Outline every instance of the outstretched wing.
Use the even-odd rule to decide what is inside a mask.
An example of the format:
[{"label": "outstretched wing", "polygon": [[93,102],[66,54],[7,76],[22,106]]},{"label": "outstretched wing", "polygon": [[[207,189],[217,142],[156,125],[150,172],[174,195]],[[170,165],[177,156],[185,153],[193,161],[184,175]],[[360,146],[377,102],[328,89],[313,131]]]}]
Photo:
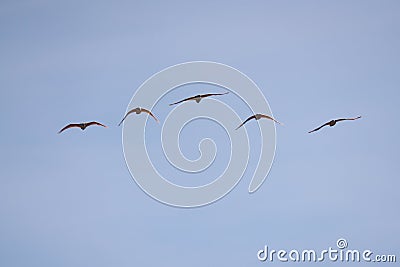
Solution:
[{"label": "outstretched wing", "polygon": [[88,123],[87,122],[87,127],[92,125],[96,125],[101,126],[107,128],[107,126],[95,121],[93,121]]},{"label": "outstretched wing", "polygon": [[127,116],[134,112],[136,112],[137,108],[133,108],[135,109],[132,109],[126,113],[126,114],[123,118],[118,125],[119,127],[121,125],[123,121],[127,118]]},{"label": "outstretched wing", "polygon": [[326,123],[315,129],[308,132],[309,133],[311,133],[319,130],[325,126],[329,125],[331,123],[329,122]]},{"label": "outstretched wing", "polygon": [[283,125],[283,124],[271,117],[267,115],[261,114],[260,115],[261,117],[269,119],[279,124]]},{"label": "outstretched wing", "polygon": [[189,97],[187,98],[174,103],[169,104],[169,106],[170,106],[182,103],[183,102],[191,100],[193,100],[198,96],[191,96],[193,97]]},{"label": "outstretched wing", "polygon": [[61,129],[58,133],[59,134],[64,131],[70,128],[75,127],[79,127],[80,129],[80,125],[78,124],[68,124],[68,125]]},{"label": "outstretched wing", "polygon": [[152,112],[146,109],[142,108],[141,110],[146,113],[147,113],[155,119],[158,124],[159,121],[154,115]]},{"label": "outstretched wing", "polygon": [[251,120],[256,118],[256,115],[252,115],[254,116],[251,116],[248,118],[241,124],[234,130],[236,130],[243,126],[244,124]]},{"label": "outstretched wing", "polygon": [[199,95],[203,98],[213,96],[219,96],[228,94],[230,92],[226,92],[224,93],[213,93]]},{"label": "outstretched wing", "polygon": [[361,118],[361,116],[357,116],[359,117],[351,118],[344,118],[334,120],[336,121],[336,122],[348,120],[356,120]]}]

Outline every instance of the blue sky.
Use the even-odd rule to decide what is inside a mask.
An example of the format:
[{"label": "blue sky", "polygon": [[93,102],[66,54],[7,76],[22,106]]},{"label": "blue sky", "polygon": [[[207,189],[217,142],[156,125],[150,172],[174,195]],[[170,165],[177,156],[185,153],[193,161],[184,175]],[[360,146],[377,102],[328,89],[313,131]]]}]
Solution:
[{"label": "blue sky", "polygon": [[[334,245],[338,238],[345,237],[352,249],[370,249],[376,253],[400,255],[398,153],[399,149],[398,132],[400,68],[400,3],[396,1],[242,1],[182,1],[148,2],[118,1],[0,1],[0,116],[2,123],[0,145],[0,266],[248,266],[267,265],[257,260],[255,253],[265,245],[278,249],[323,249]],[[193,60],[206,60],[224,63],[240,70],[256,82],[265,95],[276,118],[286,124],[277,128],[277,147],[275,160],[267,180],[255,194],[246,193],[252,175],[247,174],[230,194],[212,205],[195,209],[174,208],[161,204],[142,192],[132,179],[126,167],[122,150],[121,127],[116,127],[136,89],[153,74],[169,66]],[[91,128],[84,132],[73,129],[60,136],[56,132],[68,122],[96,120],[109,125],[109,129]],[[307,131],[332,118],[363,115],[360,121],[344,123],[311,135]],[[189,127],[181,138],[188,141],[196,131]],[[187,148],[188,157],[197,155],[195,149]],[[176,96],[187,97],[177,91]]]}]

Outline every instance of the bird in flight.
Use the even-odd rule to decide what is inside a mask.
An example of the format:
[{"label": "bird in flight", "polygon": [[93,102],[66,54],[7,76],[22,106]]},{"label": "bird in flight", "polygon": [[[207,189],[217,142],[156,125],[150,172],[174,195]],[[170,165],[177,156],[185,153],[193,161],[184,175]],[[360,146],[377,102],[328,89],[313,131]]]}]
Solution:
[{"label": "bird in flight", "polygon": [[126,118],[129,114],[134,113],[139,114],[143,112],[148,114],[155,119],[155,120],[158,124],[159,121],[154,115],[152,112],[144,108],[139,107],[135,108],[131,110],[126,114],[118,125],[119,127]]},{"label": "bird in flight", "polygon": [[206,98],[212,96],[218,96],[227,94],[230,92],[226,92],[224,93],[217,93],[201,94],[184,99],[174,103],[169,104],[170,106],[182,103],[183,102],[195,100],[198,104],[203,98]]},{"label": "bird in flight", "polygon": [[261,114],[256,114],[254,115],[253,115],[248,118],[241,124],[234,130],[236,130],[243,126],[244,124],[253,119],[258,120],[262,118],[265,118],[273,121],[279,124],[284,125],[273,118],[267,115]]},{"label": "bird in flight", "polygon": [[332,120],[326,123],[315,129],[308,132],[309,133],[311,133],[319,130],[324,127],[330,125],[328,126],[333,127],[337,122],[349,120],[356,120],[361,118],[361,116],[357,116],[359,117],[351,118],[344,118]]},{"label": "bird in flight", "polygon": [[94,121],[91,122],[79,123],[72,123],[68,125],[61,129],[58,133],[59,134],[65,130],[70,128],[77,127],[82,129],[80,130],[85,130],[88,126],[95,125],[101,126],[104,127],[108,127],[98,122]]}]

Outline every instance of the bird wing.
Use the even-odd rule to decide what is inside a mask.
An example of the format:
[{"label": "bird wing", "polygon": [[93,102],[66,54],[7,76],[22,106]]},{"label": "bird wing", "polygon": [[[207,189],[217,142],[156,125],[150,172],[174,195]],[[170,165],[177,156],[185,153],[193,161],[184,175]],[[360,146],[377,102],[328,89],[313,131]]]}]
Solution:
[{"label": "bird wing", "polygon": [[149,114],[151,116],[155,119],[158,124],[159,121],[154,115],[152,112],[146,109],[142,108],[142,111]]},{"label": "bird wing", "polygon": [[79,126],[81,125],[72,123],[70,124],[69,124],[60,130],[58,133],[59,134],[65,130],[73,127],[81,127]]},{"label": "bird wing", "polygon": [[236,130],[243,126],[244,124],[253,119],[255,119],[256,116],[254,115],[252,116],[251,116],[248,118],[241,124],[234,130]]},{"label": "bird wing", "polygon": [[107,126],[95,121],[93,121],[88,123],[87,122],[87,127],[92,125],[96,125],[101,126],[107,128]]},{"label": "bird wing", "polygon": [[319,130],[325,126],[329,125],[331,123],[329,122],[326,123],[315,129],[308,132],[309,133],[311,133]]},{"label": "bird wing", "polygon": [[169,106],[175,105],[186,101],[193,100],[198,96],[191,96],[193,97],[189,97],[174,103],[169,104]]},{"label": "bird wing", "polygon": [[356,120],[361,118],[361,116],[357,116],[359,117],[351,118],[344,118],[334,120],[336,121],[336,122],[348,120]]},{"label": "bird wing", "polygon": [[269,119],[279,124],[283,125],[283,124],[271,117],[267,115],[261,114],[260,113],[261,117]]},{"label": "bird wing", "polygon": [[229,93],[230,92],[227,92],[223,93],[213,93],[199,95],[203,98],[212,96],[216,96],[225,95]]},{"label": "bird wing", "polygon": [[128,115],[134,112],[136,112],[136,109],[138,108],[133,108],[135,109],[132,109],[126,113],[126,114],[123,118],[118,125],[119,127],[121,125],[124,120],[125,120]]}]

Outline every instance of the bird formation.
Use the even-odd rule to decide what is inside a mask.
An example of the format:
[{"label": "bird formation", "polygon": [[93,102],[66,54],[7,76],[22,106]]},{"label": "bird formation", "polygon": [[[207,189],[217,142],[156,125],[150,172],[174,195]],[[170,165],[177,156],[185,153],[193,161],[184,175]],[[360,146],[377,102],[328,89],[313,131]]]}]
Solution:
[{"label": "bird formation", "polygon": [[[182,100],[169,104],[171,106],[183,103],[189,101],[194,101],[199,104],[202,99],[213,96],[220,96],[228,94],[229,92],[224,93],[217,93],[201,94],[186,98]],[[78,123],[71,123],[64,127],[58,132],[59,134],[66,130],[70,128],[81,128],[81,130],[85,130],[88,126],[95,125],[104,127],[108,127],[107,126],[95,121],[90,122]],[[128,116],[133,113],[139,114],[144,113],[148,114],[150,116],[158,123],[159,121],[155,115],[151,111],[141,107],[137,107],[127,112],[118,125],[119,127],[123,123]],[[272,121],[279,124],[284,125],[272,117],[267,115],[258,113],[253,115],[249,117],[239,125],[236,129],[237,130],[245,124],[253,119],[258,120],[264,118]],[[353,118],[348,118],[334,119],[308,132],[308,133],[312,133],[318,131],[322,128],[329,125],[331,127],[335,126],[337,122],[344,121],[352,121],[362,118],[360,116]]]}]

